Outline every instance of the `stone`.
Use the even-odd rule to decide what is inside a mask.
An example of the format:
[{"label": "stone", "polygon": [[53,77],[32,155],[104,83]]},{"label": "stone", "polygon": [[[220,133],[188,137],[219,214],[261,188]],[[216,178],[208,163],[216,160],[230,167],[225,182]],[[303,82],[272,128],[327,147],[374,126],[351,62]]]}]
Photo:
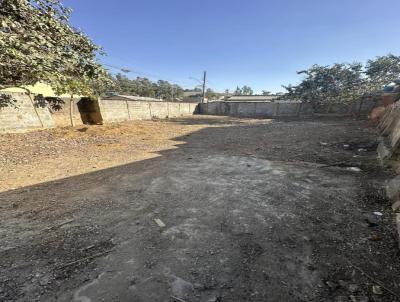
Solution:
[{"label": "stone", "polygon": [[400,175],[398,176],[397,176],[388,182],[385,189],[386,191],[387,198],[393,201],[400,197]]},{"label": "stone", "polygon": [[347,169],[348,171],[357,172],[361,172],[362,170],[358,167],[348,167]]},{"label": "stone", "polygon": [[359,290],[359,286],[356,284],[350,284],[349,287],[349,291],[353,293],[357,292]]},{"label": "stone", "polygon": [[378,157],[382,165],[385,165],[386,161],[391,157],[393,153],[389,147],[388,148],[387,143],[385,143],[384,139],[382,139],[378,146],[377,150],[378,154]]},{"label": "stone", "polygon": [[155,219],[154,220],[159,227],[161,228],[165,228],[166,226],[162,220],[157,218]]},{"label": "stone", "polygon": [[374,294],[378,295],[382,295],[383,293],[381,287],[377,285],[373,285],[372,290]]},{"label": "stone", "polygon": [[379,222],[380,222],[380,218],[374,215],[365,215],[365,220],[367,223],[369,227],[373,227],[378,226]]},{"label": "stone", "polygon": [[217,302],[222,301],[222,298],[221,297],[213,296],[215,297],[211,297],[211,298],[206,301],[208,302]]},{"label": "stone", "polygon": [[397,211],[400,209],[400,199],[398,200],[392,204],[392,210],[396,212]]},{"label": "stone", "polygon": [[370,240],[375,241],[380,241],[381,240],[380,236],[376,233],[373,233],[370,238]]},{"label": "stone", "polygon": [[326,281],[326,285],[330,288],[333,289],[335,289],[339,286],[334,282],[330,281]]}]

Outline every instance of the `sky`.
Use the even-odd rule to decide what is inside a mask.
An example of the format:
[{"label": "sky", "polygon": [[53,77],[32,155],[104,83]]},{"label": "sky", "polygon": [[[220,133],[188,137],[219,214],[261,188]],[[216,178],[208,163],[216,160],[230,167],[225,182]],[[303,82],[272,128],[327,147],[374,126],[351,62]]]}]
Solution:
[{"label": "sky", "polygon": [[[100,58],[102,63],[132,70],[127,77],[146,76],[152,80],[165,79],[187,88],[198,85],[197,81],[191,78],[201,79],[203,71],[207,70],[208,80],[208,87],[221,92],[227,89],[234,90],[236,86],[250,85],[258,94],[263,90],[275,92],[284,91],[280,85],[295,84],[302,78],[295,72],[309,67],[314,64],[327,65],[337,62],[365,61],[371,58],[389,53],[400,55],[399,22],[400,0],[200,0],[113,0],[64,0],[63,4],[73,9],[71,23],[91,37],[93,41],[103,47],[108,56]],[[117,69],[110,68],[110,72],[117,73]]]}]

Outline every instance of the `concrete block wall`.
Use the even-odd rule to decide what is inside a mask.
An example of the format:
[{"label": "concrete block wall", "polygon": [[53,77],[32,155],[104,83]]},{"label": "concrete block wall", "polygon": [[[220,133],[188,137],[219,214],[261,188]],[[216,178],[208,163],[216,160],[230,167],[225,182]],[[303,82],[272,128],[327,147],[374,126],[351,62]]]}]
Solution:
[{"label": "concrete block wall", "polygon": [[[63,98],[64,103],[61,110],[55,111],[48,108],[34,107],[29,97],[26,93],[6,93],[12,96],[16,101],[15,108],[11,106],[0,108],[0,133],[23,132],[46,128],[71,126],[70,115],[70,98]],[[158,102],[145,101],[105,100],[101,100],[95,101],[96,115],[100,116],[97,120],[104,122],[117,122],[131,120],[149,120],[153,118],[162,118],[186,116],[194,115],[197,109],[197,103]],[[73,117],[75,126],[83,124],[80,110],[77,104],[81,98],[73,98]]]},{"label": "concrete block wall", "polygon": [[165,102],[137,101],[131,100],[115,99],[111,100],[107,99],[99,99],[98,102],[102,119],[104,123],[125,121],[130,120],[149,120],[153,118],[169,118],[193,115],[197,109],[197,103]]},{"label": "concrete block wall", "polygon": [[128,109],[128,101],[112,100],[101,100],[101,99],[97,102],[99,102],[99,106],[103,121],[104,122],[118,122],[123,121],[130,120]]},{"label": "concrete block wall", "polygon": [[349,104],[339,104],[320,106],[314,109],[310,103],[303,103],[295,101],[252,102],[235,102],[223,101],[200,104],[200,113],[205,114],[244,117],[263,117],[267,118],[282,117],[320,116],[367,116],[374,107],[382,104],[373,99],[367,99],[360,102]]},{"label": "concrete block wall", "polygon": [[[63,103],[61,110],[54,111],[56,110],[50,110],[54,123],[55,127],[64,127],[71,126],[70,113],[70,105],[71,99],[69,98],[60,98],[65,102]],[[83,124],[82,120],[77,103],[79,102],[80,98],[73,98],[73,117],[74,125],[81,125]]]},{"label": "concrete block wall", "polygon": [[16,102],[16,108],[11,106],[5,107],[0,108],[0,133],[4,133],[23,132],[38,129],[46,128],[50,128],[54,127],[54,123],[52,117],[48,108],[34,107],[30,98],[26,93],[8,93]]},{"label": "concrete block wall", "polygon": [[268,118],[289,116],[305,116],[313,114],[311,113],[309,104],[303,104],[299,102],[282,102],[277,101],[273,102],[215,102],[200,104],[200,113],[211,115],[221,115],[243,117],[255,117],[261,118],[263,117]]}]

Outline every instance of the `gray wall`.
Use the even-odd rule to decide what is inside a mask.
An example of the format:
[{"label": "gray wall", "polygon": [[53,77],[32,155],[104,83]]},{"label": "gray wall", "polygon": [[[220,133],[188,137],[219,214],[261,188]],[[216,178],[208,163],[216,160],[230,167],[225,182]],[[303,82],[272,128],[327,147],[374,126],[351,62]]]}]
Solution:
[{"label": "gray wall", "polygon": [[99,106],[102,117],[104,123],[111,122],[116,122],[130,120],[148,120],[154,118],[169,118],[192,115],[196,112],[198,104],[197,103],[171,102],[152,102],[146,101],[120,100],[99,99]]},{"label": "gray wall", "polygon": [[257,102],[225,102],[225,101],[200,104],[200,114],[248,117],[264,117],[268,118],[281,117],[332,116],[367,116],[375,106],[379,105],[381,103],[371,99],[367,99],[362,101],[347,105],[338,104],[319,107],[318,110],[314,110],[311,104],[292,101]]},{"label": "gray wall", "polygon": [[[46,128],[70,126],[69,108],[70,104],[70,100],[66,99],[62,109],[51,113],[48,108],[34,107],[27,94],[23,93],[6,93],[11,95],[16,101],[16,107],[11,106],[0,108],[0,133],[8,133],[29,131]],[[115,100],[100,100],[96,101],[98,105],[96,110],[98,115],[101,116],[103,123],[124,121],[131,120],[149,120],[153,118],[168,118],[186,116],[192,115],[196,112],[198,104],[196,103],[135,101]],[[77,105],[78,99],[74,99],[73,110],[73,117],[76,125],[82,124],[81,116]]]},{"label": "gray wall", "polygon": [[21,132],[45,128],[50,128],[54,127],[54,123],[52,117],[48,108],[34,107],[28,95],[24,93],[6,93],[11,95],[14,100],[16,100],[16,108],[11,106],[0,108],[0,133]]},{"label": "gray wall", "polygon": [[[71,126],[70,113],[70,106],[71,98],[67,98],[63,97],[61,98],[64,102],[61,109],[56,111],[54,110],[51,111],[51,114],[54,124],[55,127],[64,127]],[[72,110],[72,115],[74,123],[74,125],[83,125],[82,121],[78,106],[77,105],[80,99],[80,97],[76,98],[71,99],[73,103]]]}]

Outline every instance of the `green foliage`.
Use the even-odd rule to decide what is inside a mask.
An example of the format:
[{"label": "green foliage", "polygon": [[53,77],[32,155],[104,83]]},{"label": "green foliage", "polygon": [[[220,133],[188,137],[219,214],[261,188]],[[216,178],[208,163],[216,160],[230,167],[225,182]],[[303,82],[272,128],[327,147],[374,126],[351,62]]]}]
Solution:
[{"label": "green foliage", "polygon": [[359,99],[365,92],[365,80],[362,75],[362,65],[359,63],[355,63],[351,64],[335,64],[332,66],[324,66],[314,65],[309,69],[298,72],[298,74],[303,74],[305,77],[299,85],[295,86],[291,86],[291,85],[284,87],[288,92],[286,96],[287,98],[298,99],[315,103],[325,102],[329,103],[336,102],[348,103]]},{"label": "green foliage", "polygon": [[176,98],[182,97],[184,90],[178,85],[169,83],[168,81],[161,80],[154,82],[146,78],[142,77],[138,77],[132,80],[121,74],[117,74],[114,80],[115,85],[114,89],[116,93],[124,95],[134,95],[146,97],[152,97],[165,99],[170,100]]},{"label": "green foliage", "polygon": [[245,85],[241,88],[237,86],[236,90],[234,91],[234,95],[253,95],[253,91],[252,88],[246,85]]},{"label": "green foliage", "polygon": [[12,97],[8,94],[2,94],[4,93],[0,94],[0,109],[6,107],[16,107],[16,100],[12,99]]},{"label": "green foliage", "polygon": [[53,111],[58,111],[62,109],[65,103],[61,98],[57,97],[45,97],[41,94],[37,94],[39,95],[35,95],[34,99],[34,103],[36,107],[40,107],[45,108],[43,107],[48,107]]},{"label": "green foliage", "polygon": [[215,100],[219,98],[221,94],[214,91],[210,88],[209,87],[206,91],[206,98],[209,100]]},{"label": "green foliage", "polygon": [[26,86],[41,82],[49,84],[60,93],[80,94],[90,92],[93,82],[107,82],[107,73],[97,61],[96,56],[102,53],[100,48],[81,32],[69,24],[70,9],[66,8],[57,0],[0,0],[0,88]]},{"label": "green foliage", "polygon": [[385,56],[379,56],[372,60],[368,60],[366,66],[366,71],[365,73],[368,77],[371,88],[379,89],[383,86],[388,84],[394,81],[399,80],[400,76],[400,56],[396,56],[392,54],[389,54]]},{"label": "green foliage", "polygon": [[390,54],[386,56],[378,57],[367,62],[366,66],[360,63],[337,63],[331,66],[327,66],[313,65],[311,68],[297,73],[305,76],[298,85],[294,85],[283,86],[287,91],[284,97],[287,99],[296,99],[312,103],[316,105],[324,103],[350,103],[359,100],[367,94],[383,90],[383,86],[388,84],[400,78],[400,57]]}]

